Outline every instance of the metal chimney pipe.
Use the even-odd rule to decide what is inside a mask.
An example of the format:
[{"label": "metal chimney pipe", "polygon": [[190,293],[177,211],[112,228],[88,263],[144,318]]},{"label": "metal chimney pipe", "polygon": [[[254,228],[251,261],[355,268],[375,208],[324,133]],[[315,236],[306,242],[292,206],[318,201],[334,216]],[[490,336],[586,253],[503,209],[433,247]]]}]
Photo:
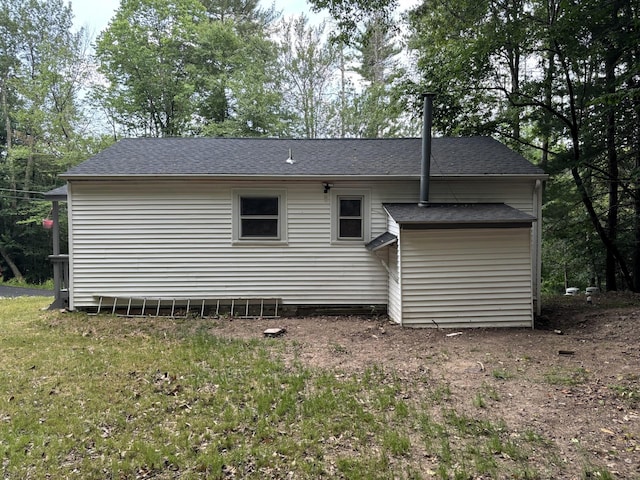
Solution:
[{"label": "metal chimney pipe", "polygon": [[432,140],[432,120],[433,102],[434,94],[427,93],[422,95],[424,100],[423,115],[422,150],[420,185],[420,194],[418,206],[423,207],[429,205],[429,191],[431,150]]}]

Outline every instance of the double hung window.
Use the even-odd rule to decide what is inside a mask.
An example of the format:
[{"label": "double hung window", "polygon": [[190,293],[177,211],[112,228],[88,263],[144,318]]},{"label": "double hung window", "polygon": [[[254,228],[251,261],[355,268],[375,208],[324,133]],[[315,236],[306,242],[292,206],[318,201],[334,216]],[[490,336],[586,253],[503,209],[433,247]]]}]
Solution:
[{"label": "double hung window", "polygon": [[237,192],[234,196],[234,241],[286,241],[286,213],[285,196],[283,192]]},{"label": "double hung window", "polygon": [[332,227],[331,239],[333,243],[361,242],[365,242],[369,240],[370,232],[370,208],[369,191],[361,189],[355,190],[342,188],[332,190]]},{"label": "double hung window", "polygon": [[240,196],[240,239],[255,238],[260,238],[279,239],[279,197],[258,197]]},{"label": "double hung window", "polygon": [[363,196],[338,196],[337,200],[338,204],[338,240],[363,240]]}]

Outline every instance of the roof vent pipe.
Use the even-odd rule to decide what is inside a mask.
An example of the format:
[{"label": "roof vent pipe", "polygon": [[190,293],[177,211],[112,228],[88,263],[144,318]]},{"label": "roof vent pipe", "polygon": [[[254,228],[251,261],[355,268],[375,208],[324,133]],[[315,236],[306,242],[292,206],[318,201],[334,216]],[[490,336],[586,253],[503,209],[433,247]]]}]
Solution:
[{"label": "roof vent pipe", "polygon": [[289,154],[287,159],[285,160],[287,164],[292,164],[292,165],[296,163],[295,159],[293,157],[292,150],[293,149],[289,148]]},{"label": "roof vent pipe", "polygon": [[429,205],[429,194],[430,168],[432,136],[432,121],[433,99],[435,95],[431,93],[423,94],[424,105],[423,112],[422,154],[421,165],[420,188],[420,194],[418,206],[423,207]]}]

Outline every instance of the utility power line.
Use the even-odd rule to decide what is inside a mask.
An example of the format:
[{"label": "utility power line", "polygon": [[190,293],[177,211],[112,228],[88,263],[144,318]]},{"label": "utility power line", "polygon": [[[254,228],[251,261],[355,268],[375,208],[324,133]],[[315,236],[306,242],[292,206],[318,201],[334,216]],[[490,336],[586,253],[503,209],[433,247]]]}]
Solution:
[{"label": "utility power line", "polygon": [[25,193],[36,194],[45,195],[43,194],[47,192],[44,192],[27,190],[15,189],[0,188],[0,191],[3,191],[15,193]]}]

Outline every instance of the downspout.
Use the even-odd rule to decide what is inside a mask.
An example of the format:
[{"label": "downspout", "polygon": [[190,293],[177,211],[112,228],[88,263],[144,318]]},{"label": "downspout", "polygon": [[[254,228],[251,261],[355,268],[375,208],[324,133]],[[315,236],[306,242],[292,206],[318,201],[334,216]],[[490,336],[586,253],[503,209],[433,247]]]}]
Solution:
[{"label": "downspout", "polygon": [[434,94],[428,93],[423,95],[424,104],[423,111],[422,153],[421,164],[420,187],[420,194],[418,206],[425,207],[429,205],[429,196],[430,166],[432,143],[432,120],[433,102]]},{"label": "downspout", "polygon": [[542,308],[541,299],[542,301],[541,288],[542,251],[541,253],[542,237],[542,193],[543,182],[540,180],[536,180],[534,192],[534,204],[536,221],[535,230],[535,263],[534,267],[535,271],[536,308],[536,315],[540,317]]}]

